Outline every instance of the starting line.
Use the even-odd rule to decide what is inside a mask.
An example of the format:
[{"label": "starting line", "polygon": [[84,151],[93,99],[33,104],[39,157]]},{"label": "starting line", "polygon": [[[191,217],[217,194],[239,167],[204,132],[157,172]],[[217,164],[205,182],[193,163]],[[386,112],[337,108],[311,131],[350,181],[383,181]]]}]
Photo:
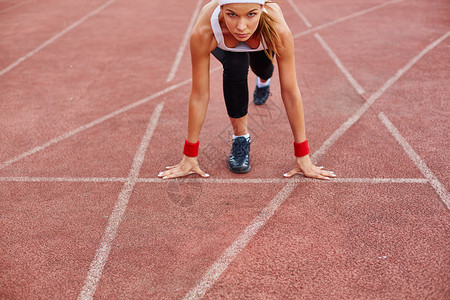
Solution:
[{"label": "starting line", "polygon": [[[262,184],[277,183],[281,184],[292,183],[351,183],[374,184],[389,184],[393,183],[398,184],[423,184],[430,183],[430,180],[425,178],[333,178],[329,180],[318,180],[306,178],[300,175],[295,178],[266,178],[230,179],[224,178],[220,179],[208,178],[182,178],[166,180],[158,178],[136,178],[134,183],[165,183],[169,182],[184,183],[227,184]],[[112,183],[116,182],[123,183],[127,182],[129,178],[121,177],[104,178],[98,177],[21,177],[0,177],[0,182],[41,182],[58,183],[62,182],[107,183]]]}]

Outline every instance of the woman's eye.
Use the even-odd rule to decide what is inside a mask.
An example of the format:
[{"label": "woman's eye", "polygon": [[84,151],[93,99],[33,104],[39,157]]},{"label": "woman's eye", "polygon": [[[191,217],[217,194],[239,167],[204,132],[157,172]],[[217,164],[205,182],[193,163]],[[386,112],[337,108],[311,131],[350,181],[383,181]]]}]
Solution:
[{"label": "woman's eye", "polygon": [[232,13],[227,14],[231,17],[235,17],[237,15],[233,13]]},{"label": "woman's eye", "polygon": [[249,13],[248,15],[249,17],[253,17],[257,14],[255,13]]}]

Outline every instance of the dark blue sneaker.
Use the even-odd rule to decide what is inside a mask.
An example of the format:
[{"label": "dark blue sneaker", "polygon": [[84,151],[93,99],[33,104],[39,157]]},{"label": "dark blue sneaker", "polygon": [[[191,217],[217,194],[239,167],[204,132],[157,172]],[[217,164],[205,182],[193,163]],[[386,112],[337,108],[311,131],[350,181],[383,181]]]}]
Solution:
[{"label": "dark blue sneaker", "polygon": [[235,173],[246,173],[250,171],[249,153],[250,151],[250,138],[238,137],[233,140],[233,142],[228,164],[230,170]]},{"label": "dark blue sneaker", "polygon": [[268,98],[270,94],[270,85],[265,87],[259,88],[261,87],[256,86],[253,96],[254,99],[253,100],[256,105],[261,105],[265,103]]}]

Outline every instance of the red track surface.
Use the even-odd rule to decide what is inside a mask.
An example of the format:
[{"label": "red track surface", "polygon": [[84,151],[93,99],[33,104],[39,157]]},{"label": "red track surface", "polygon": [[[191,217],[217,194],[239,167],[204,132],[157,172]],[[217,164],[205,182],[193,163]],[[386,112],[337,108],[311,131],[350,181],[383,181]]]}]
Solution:
[{"label": "red track surface", "polygon": [[201,138],[200,163],[211,179],[190,178],[164,182],[155,176],[167,165],[179,162],[185,134],[190,73],[189,51],[183,41],[201,0],[133,1],[9,1],[0,1],[0,299],[183,299],[409,299],[450,299],[449,149],[450,79],[450,2],[445,0],[381,0],[311,1],[288,0],[280,1],[295,38],[298,79],[304,101],[307,131],[315,161],[336,173],[339,178],[326,182],[298,177],[287,180],[281,176],[293,165],[291,132],[282,106],[278,81],[273,79],[271,99],[263,107],[250,106],[250,127],[252,138],[252,171],[243,177],[231,173],[225,168],[231,133],[222,98],[220,65],[212,59],[211,101]]}]

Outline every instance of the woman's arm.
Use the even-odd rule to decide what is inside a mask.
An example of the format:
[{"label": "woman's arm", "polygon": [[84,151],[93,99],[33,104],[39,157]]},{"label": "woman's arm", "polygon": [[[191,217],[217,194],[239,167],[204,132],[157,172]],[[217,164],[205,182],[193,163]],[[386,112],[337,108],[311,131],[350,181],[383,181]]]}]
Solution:
[{"label": "woman's arm", "polygon": [[210,86],[209,70],[210,66],[210,52],[209,45],[205,44],[204,38],[201,32],[194,32],[191,37],[190,50],[191,48],[192,78],[192,87],[189,101],[188,126],[187,140],[192,143],[196,143],[199,139],[200,132],[205,118],[210,96],[209,86]]},{"label": "woman's arm", "polygon": [[277,59],[281,90],[281,94],[288,118],[294,137],[294,141],[298,143],[302,142],[306,140],[305,124],[301,94],[297,83],[294,52],[294,43],[290,31],[286,31],[280,34],[283,45],[279,49],[279,55]]},{"label": "woman's arm", "polygon": [[[192,87],[189,99],[188,124],[187,141],[193,144],[197,143],[199,139],[201,129],[205,118],[210,96],[209,88],[210,82],[209,74],[210,62],[210,53],[214,45],[208,30],[208,25],[202,25],[201,21],[195,26],[191,35],[190,42],[192,69]],[[167,167],[168,170],[159,173],[158,176],[166,179],[180,177],[195,173],[205,177],[210,176],[200,169],[198,163],[197,156],[193,157],[185,155],[182,160],[178,165]]]},{"label": "woman's arm", "polygon": [[[302,100],[300,91],[297,83],[294,50],[294,43],[292,35],[286,24],[281,23],[281,29],[279,33],[282,43],[278,50],[280,55],[277,58],[281,89],[281,94],[294,138],[294,142],[299,143],[306,141],[306,135],[304,115]],[[298,173],[302,173],[306,176],[322,179],[328,179],[335,176],[333,172],[322,170],[322,168],[314,166],[311,161],[309,155],[296,157],[293,170],[283,175],[286,177],[290,177]]]}]

